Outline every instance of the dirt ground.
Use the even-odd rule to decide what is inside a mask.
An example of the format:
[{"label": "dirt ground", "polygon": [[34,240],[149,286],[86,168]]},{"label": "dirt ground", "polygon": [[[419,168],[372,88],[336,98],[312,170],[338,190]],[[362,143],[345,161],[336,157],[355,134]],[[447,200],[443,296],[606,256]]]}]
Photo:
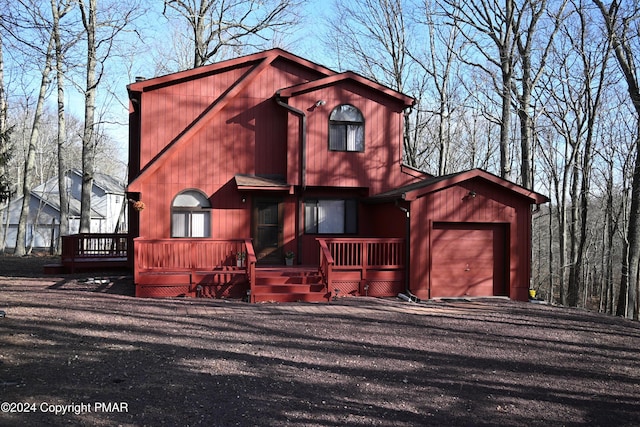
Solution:
[{"label": "dirt ground", "polygon": [[512,426],[640,425],[640,325],[636,322],[578,310],[499,300],[446,301],[411,304],[394,299],[348,298],[327,304],[248,304],[243,302],[199,299],[134,299],[130,276],[118,271],[60,277],[43,276],[41,266],[49,260],[39,257],[20,259],[0,258],[0,309],[7,313],[0,323],[0,425],[193,426],[277,426],[282,425],[327,426],[507,425]]}]

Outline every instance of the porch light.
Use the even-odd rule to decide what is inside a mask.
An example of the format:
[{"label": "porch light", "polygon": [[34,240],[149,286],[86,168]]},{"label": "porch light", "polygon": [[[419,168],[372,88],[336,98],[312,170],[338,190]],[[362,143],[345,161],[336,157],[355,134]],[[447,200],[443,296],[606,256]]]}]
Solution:
[{"label": "porch light", "polygon": [[316,100],[315,106],[318,107],[322,106],[326,104],[326,101],[324,100],[318,100],[317,102]]},{"label": "porch light", "polygon": [[247,200],[245,195],[244,194],[241,198],[241,201],[243,204],[246,203],[246,199]]},{"label": "porch light", "polygon": [[477,194],[475,191],[469,191],[468,196],[468,197],[473,198],[475,198]]}]

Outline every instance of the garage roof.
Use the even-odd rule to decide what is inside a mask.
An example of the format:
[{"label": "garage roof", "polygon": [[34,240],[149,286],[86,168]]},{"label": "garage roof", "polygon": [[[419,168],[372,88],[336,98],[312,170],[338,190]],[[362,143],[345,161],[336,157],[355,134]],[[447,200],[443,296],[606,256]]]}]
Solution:
[{"label": "garage roof", "polygon": [[502,187],[506,190],[517,194],[530,200],[535,204],[541,204],[549,201],[548,197],[534,191],[528,189],[492,174],[481,169],[471,169],[473,170],[464,171],[442,176],[430,178],[369,197],[367,201],[374,202],[382,202],[401,199],[407,201],[412,201],[427,194],[447,188],[474,179],[479,179],[493,183]]}]

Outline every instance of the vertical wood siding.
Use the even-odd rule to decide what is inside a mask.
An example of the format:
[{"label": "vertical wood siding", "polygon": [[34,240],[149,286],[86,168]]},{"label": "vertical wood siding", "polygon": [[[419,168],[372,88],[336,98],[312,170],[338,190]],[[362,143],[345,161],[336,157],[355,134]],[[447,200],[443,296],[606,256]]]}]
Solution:
[{"label": "vertical wood siding", "polygon": [[[140,214],[140,237],[169,237],[171,225],[171,204],[174,197],[186,189],[198,189],[210,196],[212,207],[212,237],[227,238],[247,237],[250,230],[250,203],[243,204],[232,178],[237,174],[285,174],[287,166],[287,112],[272,99],[277,89],[301,83],[314,76],[309,72],[304,72],[284,61],[277,61],[264,72],[243,92],[234,98],[201,130],[177,150],[173,151],[163,166],[143,183],[142,198],[148,208]],[[248,71],[247,66],[160,88],[142,93],[141,136],[141,165],[145,165],[161,152],[201,115],[230,87]]]},{"label": "vertical wood siding", "polygon": [[[408,183],[410,178],[402,175],[400,170],[402,138],[400,106],[353,83],[345,83],[298,96],[290,100],[290,104],[307,114],[307,132],[306,169],[307,185],[311,186],[356,187],[368,187],[371,195]],[[328,116],[334,108],[342,104],[351,104],[361,111],[365,119],[365,152],[346,152],[328,151]],[[300,157],[295,145],[299,138],[297,127],[298,118],[290,114],[289,126],[290,150],[289,161]],[[317,100],[327,101],[325,105],[313,108]],[[289,174],[290,179],[296,174]]]}]

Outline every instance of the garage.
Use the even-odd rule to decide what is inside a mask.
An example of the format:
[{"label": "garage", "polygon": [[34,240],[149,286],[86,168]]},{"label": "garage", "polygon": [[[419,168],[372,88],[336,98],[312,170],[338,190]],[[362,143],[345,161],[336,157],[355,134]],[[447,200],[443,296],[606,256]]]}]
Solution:
[{"label": "garage", "polygon": [[417,183],[409,184],[392,191],[369,197],[371,203],[393,202],[392,208],[384,213],[403,211],[406,215],[405,232],[409,239],[407,251],[411,260],[406,283],[408,293],[420,299],[455,297],[474,297],[505,296],[513,300],[528,301],[529,296],[531,260],[531,236],[532,206],[548,202],[548,197],[478,169],[430,178]]},{"label": "garage", "polygon": [[431,237],[431,298],[450,297],[479,297],[501,295],[507,295],[505,287],[505,268],[509,263],[505,256],[505,224],[455,223],[435,222],[433,226]]}]

